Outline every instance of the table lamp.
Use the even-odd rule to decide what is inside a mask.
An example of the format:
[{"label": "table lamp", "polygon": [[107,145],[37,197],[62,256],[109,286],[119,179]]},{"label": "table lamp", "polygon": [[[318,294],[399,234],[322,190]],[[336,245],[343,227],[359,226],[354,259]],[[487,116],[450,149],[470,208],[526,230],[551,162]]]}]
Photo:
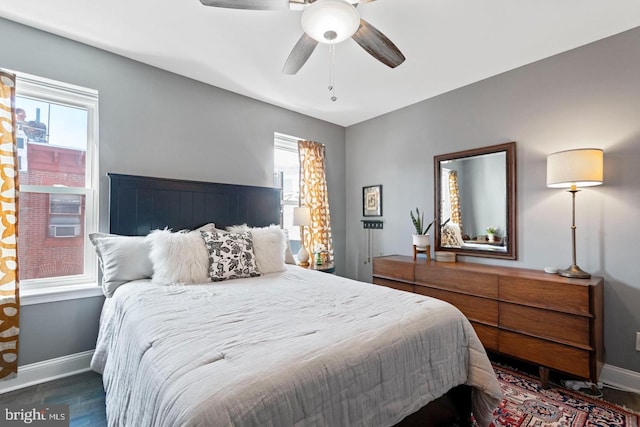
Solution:
[{"label": "table lamp", "polygon": [[580,269],[576,263],[576,239],[575,210],[575,196],[578,191],[577,187],[584,187],[601,185],[603,181],[603,149],[575,149],[552,154],[547,157],[547,186],[553,188],[569,188],[568,192],[572,193],[572,265],[568,268],[558,272],[561,276],[573,278],[591,278],[590,274]]},{"label": "table lamp", "polygon": [[304,206],[300,207],[294,207],[293,218],[293,226],[300,226],[301,238],[301,246],[299,251],[297,255],[299,265],[304,266],[309,266],[309,253],[305,247],[304,231],[304,227],[311,226],[311,212],[310,207]]}]

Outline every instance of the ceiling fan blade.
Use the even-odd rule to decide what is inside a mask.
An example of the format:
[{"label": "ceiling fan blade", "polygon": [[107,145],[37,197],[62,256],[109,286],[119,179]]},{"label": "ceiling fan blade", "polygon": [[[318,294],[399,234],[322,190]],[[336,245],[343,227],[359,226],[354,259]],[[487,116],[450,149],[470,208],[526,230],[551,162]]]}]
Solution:
[{"label": "ceiling fan blade", "polygon": [[389,67],[394,68],[401,64],[405,60],[404,56],[391,40],[390,40],[382,33],[366,21],[361,18],[359,30],[351,37],[364,49],[375,58]]},{"label": "ceiling fan blade", "polygon": [[291,75],[296,74],[299,70],[306,62],[316,47],[318,43],[316,40],[310,37],[304,32],[293,48],[284,65],[282,72]]},{"label": "ceiling fan blade", "polygon": [[224,8],[240,9],[259,10],[289,10],[289,0],[199,0],[203,5]]}]

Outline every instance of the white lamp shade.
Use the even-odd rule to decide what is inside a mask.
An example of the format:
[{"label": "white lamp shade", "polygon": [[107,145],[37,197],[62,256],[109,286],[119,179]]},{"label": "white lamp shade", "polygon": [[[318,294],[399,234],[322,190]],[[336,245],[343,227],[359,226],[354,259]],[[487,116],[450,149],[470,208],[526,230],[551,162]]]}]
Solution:
[{"label": "white lamp shade", "polygon": [[311,226],[311,212],[309,207],[303,206],[305,207],[294,207],[293,216],[293,226]]},{"label": "white lamp shade", "polygon": [[[358,30],[360,23],[360,17],[358,11],[350,3],[345,0],[318,0],[306,7],[302,15],[301,20],[302,27],[306,34],[321,43],[338,43],[345,40],[350,37]],[[335,32],[335,38],[327,37],[328,32]]]},{"label": "white lamp shade", "polygon": [[599,149],[578,149],[554,153],[547,157],[547,186],[554,188],[569,188],[573,186],[580,187],[594,186],[602,184],[603,180],[603,150]]}]

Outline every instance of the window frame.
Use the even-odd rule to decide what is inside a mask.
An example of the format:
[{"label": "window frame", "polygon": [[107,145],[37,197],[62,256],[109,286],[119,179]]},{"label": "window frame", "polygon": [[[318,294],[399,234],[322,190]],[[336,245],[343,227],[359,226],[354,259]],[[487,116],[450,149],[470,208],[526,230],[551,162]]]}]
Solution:
[{"label": "window frame", "polygon": [[[79,275],[61,276],[33,279],[20,279],[20,286],[24,291],[81,285],[90,283],[95,285],[98,277],[98,268],[97,259],[88,235],[98,231],[99,201],[98,143],[99,137],[99,98],[97,90],[57,81],[15,71],[16,77],[16,96],[33,98],[66,106],[85,109],[87,113],[87,142],[85,158],[85,187],[66,187],[20,184],[19,193],[61,194],[71,194],[80,195],[85,197],[84,221],[81,225],[84,231],[84,248],[83,253],[84,273]],[[18,223],[18,240],[20,228]]]}]

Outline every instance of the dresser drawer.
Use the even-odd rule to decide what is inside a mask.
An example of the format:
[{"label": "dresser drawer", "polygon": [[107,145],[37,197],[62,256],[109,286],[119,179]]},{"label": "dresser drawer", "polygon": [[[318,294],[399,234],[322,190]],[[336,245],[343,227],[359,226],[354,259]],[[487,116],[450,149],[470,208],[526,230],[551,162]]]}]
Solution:
[{"label": "dresser drawer", "polygon": [[414,269],[413,263],[403,261],[399,261],[392,258],[387,258],[384,257],[380,258],[374,258],[373,263],[373,274],[379,276],[385,276],[411,282],[414,281]]},{"label": "dresser drawer", "polygon": [[590,311],[589,298],[590,287],[586,285],[563,283],[515,277],[509,277],[501,276],[499,280],[499,300],[534,306],[564,312],[588,315]]},{"label": "dresser drawer", "polygon": [[427,265],[422,265],[416,264],[415,273],[415,281],[442,288],[495,299],[498,297],[498,276],[495,274],[466,271],[454,268],[440,267],[434,267]]},{"label": "dresser drawer", "polygon": [[580,349],[527,336],[511,332],[499,330],[499,352],[547,367],[585,378],[590,378],[590,352],[587,350]]},{"label": "dresser drawer", "polygon": [[590,344],[590,317],[580,316],[513,304],[500,302],[499,307],[499,323],[501,328],[503,328],[536,336],[579,346],[585,349],[591,349]]},{"label": "dresser drawer", "polygon": [[453,292],[432,288],[416,284],[415,288],[415,292],[424,295],[436,298],[450,303],[458,308],[468,319],[494,326],[498,325],[498,302],[494,300]]},{"label": "dresser drawer", "polygon": [[395,281],[377,277],[373,277],[373,284],[384,286],[395,289],[415,293],[415,288],[413,284]]},{"label": "dresser drawer", "polygon": [[499,333],[497,328],[478,323],[472,321],[471,323],[478,337],[483,345],[487,350],[498,351],[499,349],[498,341]]}]

